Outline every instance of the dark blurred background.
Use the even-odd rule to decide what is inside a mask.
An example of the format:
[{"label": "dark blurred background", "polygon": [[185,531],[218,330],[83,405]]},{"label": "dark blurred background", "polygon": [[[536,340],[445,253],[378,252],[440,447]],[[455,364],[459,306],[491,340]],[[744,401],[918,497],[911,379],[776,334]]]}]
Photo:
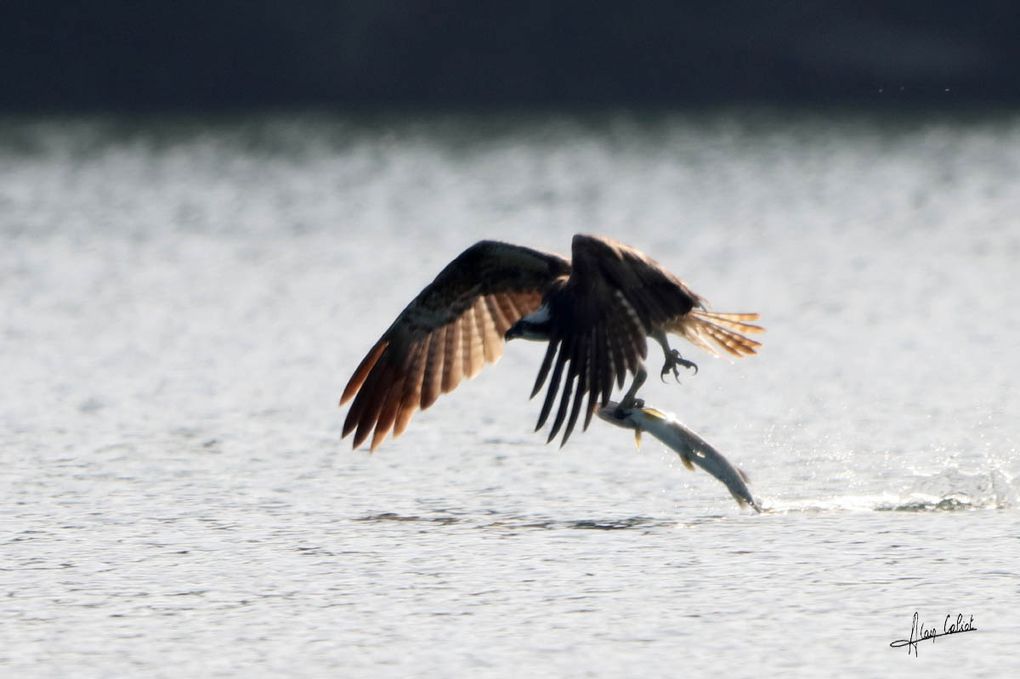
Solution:
[{"label": "dark blurred background", "polygon": [[218,109],[307,106],[398,106],[453,107],[658,105],[677,106],[739,102],[885,105],[906,102],[928,105],[1005,104],[1020,102],[1020,4],[1014,0],[959,1],[819,0],[797,2],[742,0],[723,2],[548,0],[485,2],[477,0],[63,0],[4,0],[0,7],[0,107],[9,111],[78,110]]}]

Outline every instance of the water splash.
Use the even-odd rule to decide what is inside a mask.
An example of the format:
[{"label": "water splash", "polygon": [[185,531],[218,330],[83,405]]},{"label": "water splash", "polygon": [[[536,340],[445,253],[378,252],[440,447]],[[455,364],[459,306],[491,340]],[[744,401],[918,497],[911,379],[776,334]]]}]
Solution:
[{"label": "water splash", "polygon": [[1013,477],[998,469],[970,473],[952,467],[931,475],[917,475],[899,492],[836,496],[825,498],[784,499],[763,499],[763,513],[831,512],[846,511],[918,512],[1008,509],[1020,507],[1020,477]]},{"label": "water splash", "polygon": [[1020,496],[1020,478],[1012,478],[999,469],[970,473],[951,467],[932,475],[917,477],[912,484],[906,501],[889,507],[878,507],[879,510],[904,511],[952,511],[974,509],[1006,509],[1016,507]]}]

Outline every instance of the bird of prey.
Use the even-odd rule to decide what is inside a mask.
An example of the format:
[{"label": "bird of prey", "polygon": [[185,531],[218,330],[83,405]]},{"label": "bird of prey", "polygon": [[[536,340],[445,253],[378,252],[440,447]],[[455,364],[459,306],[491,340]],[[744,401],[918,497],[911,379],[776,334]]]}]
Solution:
[{"label": "bird of prey", "polygon": [[619,404],[622,409],[642,406],[636,394],[646,378],[647,336],[661,344],[666,359],[660,376],[696,366],[670,347],[667,334],[679,335],[715,355],[718,348],[737,358],[753,354],[761,344],[743,335],[764,330],[748,322],[758,319],[757,313],[717,313],[706,310],[703,300],[682,281],[639,250],[606,238],[578,234],[573,237],[571,260],[518,245],[494,241],[480,241],[455,258],[405,308],[359,364],[339,399],[341,405],[354,398],[343,425],[344,438],[353,431],[355,449],[372,434],[371,447],[374,451],[391,430],[399,437],[417,409],[424,409],[502,355],[504,341],[516,338],[546,341],[548,346],[531,395],[535,395],[550,381],[535,431],[544,426],[560,393],[559,403],[547,442],[553,440],[566,423],[561,445],[566,443],[583,408],[585,430],[596,410],[608,404],[615,384],[622,390],[628,372],[634,380]]}]

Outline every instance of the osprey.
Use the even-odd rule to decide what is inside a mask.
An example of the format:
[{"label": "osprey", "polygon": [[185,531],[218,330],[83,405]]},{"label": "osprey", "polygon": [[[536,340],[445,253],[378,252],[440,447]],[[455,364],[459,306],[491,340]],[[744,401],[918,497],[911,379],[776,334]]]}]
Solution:
[{"label": "osprey", "polygon": [[399,437],[416,410],[429,408],[439,397],[502,356],[504,342],[517,337],[549,342],[531,396],[535,395],[550,381],[535,431],[546,423],[563,383],[557,412],[547,442],[552,440],[566,423],[561,445],[566,443],[584,406],[586,430],[595,411],[609,404],[614,382],[622,390],[628,372],[634,380],[618,406],[623,410],[642,406],[635,394],[646,379],[647,336],[653,338],[662,346],[666,360],[660,375],[679,374],[678,367],[697,368],[669,346],[667,334],[677,334],[715,355],[717,346],[736,358],[754,354],[761,344],[740,334],[762,332],[764,328],[747,322],[758,319],[757,313],[716,313],[707,311],[701,298],[682,281],[638,250],[610,239],[579,234],[572,237],[572,259],[494,240],[475,243],[451,262],[405,308],[359,364],[340,397],[340,406],[355,398],[343,425],[343,438],[355,430],[353,448],[357,448],[372,432],[371,450],[375,450],[391,430]]}]

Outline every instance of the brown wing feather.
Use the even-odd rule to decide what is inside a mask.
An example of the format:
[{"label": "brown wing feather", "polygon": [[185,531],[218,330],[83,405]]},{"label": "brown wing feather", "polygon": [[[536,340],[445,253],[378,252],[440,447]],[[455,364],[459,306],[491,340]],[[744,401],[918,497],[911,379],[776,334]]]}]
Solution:
[{"label": "brown wing feather", "polygon": [[449,325],[436,328],[431,334],[430,351],[423,380],[423,389],[420,404],[422,410],[430,407],[438,398],[442,390],[442,381],[445,352],[443,347]]},{"label": "brown wing feather", "polygon": [[401,408],[394,427],[394,437],[398,436],[403,433],[420,402],[422,383],[426,366],[428,353],[427,340],[416,348],[405,383],[405,389],[401,401]]},{"label": "brown wing feather", "polygon": [[560,400],[550,433],[550,440],[563,430],[563,444],[569,439],[582,409],[581,400],[587,395],[584,428],[589,424],[594,408],[609,402],[614,381],[622,387],[627,372],[634,374],[647,354],[646,336],[673,319],[687,314],[702,303],[700,298],[681,281],[644,254],[623,244],[605,238],[577,235],[573,239],[570,277],[561,285],[550,290],[547,299],[550,306],[552,322],[550,345],[536,381],[534,393],[540,391],[551,368],[551,374],[537,429],[543,427],[552,411],[558,394]]},{"label": "brown wing feather", "polygon": [[343,425],[343,437],[354,431],[354,448],[372,435],[371,449],[375,449],[392,429],[395,436],[403,432],[416,410],[428,408],[442,394],[453,390],[463,379],[473,377],[488,362],[494,362],[502,355],[504,333],[513,323],[540,306],[544,290],[554,280],[568,273],[571,265],[562,257],[507,243],[483,241],[472,246],[451,262],[403,311],[360,363],[341,395],[341,405],[354,398]]},{"label": "brown wing feather", "polygon": [[379,359],[389,343],[382,338],[365,357],[361,362],[345,388],[340,400],[341,405],[347,402],[361,387],[368,375]]}]

